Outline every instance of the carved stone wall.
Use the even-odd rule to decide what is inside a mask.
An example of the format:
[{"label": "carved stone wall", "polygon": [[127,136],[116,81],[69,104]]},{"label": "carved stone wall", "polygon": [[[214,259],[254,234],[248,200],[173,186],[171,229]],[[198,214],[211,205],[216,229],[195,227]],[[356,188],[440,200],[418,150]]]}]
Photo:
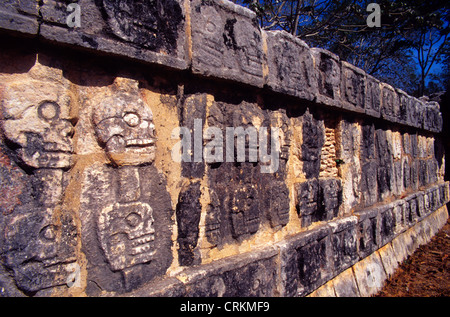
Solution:
[{"label": "carved stone wall", "polygon": [[368,75],[325,50],[313,48],[286,33],[261,31],[253,12],[225,0],[77,1],[81,9],[81,28],[67,27],[67,1],[30,1],[4,1],[0,7],[0,85],[1,119],[0,158],[0,296],[243,296],[370,295],[377,291],[386,277],[417,246],[428,241],[448,217],[449,185],[444,179],[444,154],[438,136],[444,125],[438,103],[423,102]]}]

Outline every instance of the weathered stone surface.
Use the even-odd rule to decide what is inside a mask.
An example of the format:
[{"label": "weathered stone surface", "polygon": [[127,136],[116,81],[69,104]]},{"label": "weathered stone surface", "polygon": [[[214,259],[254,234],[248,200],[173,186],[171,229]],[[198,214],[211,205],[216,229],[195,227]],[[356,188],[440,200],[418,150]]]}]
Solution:
[{"label": "weathered stone surface", "polygon": [[312,48],[311,51],[314,57],[316,70],[319,75],[318,80],[319,94],[317,100],[320,103],[336,107],[341,107],[340,100],[341,96],[340,93],[341,67],[339,57],[326,50],[316,48]]},{"label": "weathered stone surface", "polygon": [[136,82],[130,84],[127,90],[106,98],[98,105],[94,109],[92,115],[92,120],[97,138],[100,145],[104,147],[109,159],[115,166],[145,164],[153,161],[155,157],[155,137],[153,119],[153,115],[150,109],[145,106],[143,101],[139,96],[139,91]]},{"label": "weathered stone surface", "polygon": [[255,13],[247,9],[227,1],[218,0],[206,1],[195,0],[191,2],[191,20],[196,22],[192,24],[192,69],[194,73],[228,79],[249,84],[260,87],[263,85],[263,65],[264,57],[262,47],[262,35],[257,23]]},{"label": "weathered stone surface", "polygon": [[267,58],[269,71],[268,84],[273,90],[309,100],[314,100],[318,92],[317,73],[314,67],[313,58],[310,50],[306,43],[286,32],[282,31],[270,31],[265,33],[267,37],[268,54]]},{"label": "weathered stone surface", "polygon": [[197,245],[199,232],[199,224],[201,212],[200,195],[201,197],[200,185],[199,181],[190,184],[180,192],[176,209],[176,213],[178,229],[178,234],[177,241],[179,246],[178,255],[180,265],[185,266],[196,264],[200,259],[196,258],[194,250]]},{"label": "weathered stone surface", "polygon": [[330,275],[329,260],[327,255],[331,247],[329,237],[331,229],[327,226],[321,226],[292,237],[284,242],[280,247],[281,254],[280,258],[282,265],[281,271],[283,290],[282,292],[283,296],[301,296],[309,293],[323,283]]},{"label": "weathered stone surface", "polygon": [[366,98],[365,97],[366,77],[364,71],[348,63],[343,61],[341,62],[342,66],[341,75],[342,76],[341,83],[341,90],[342,102],[343,108],[351,110],[355,112],[364,112]]},{"label": "weathered stone surface", "polygon": [[99,1],[87,0],[81,0],[77,2],[81,8],[81,24],[79,28],[71,28],[67,26],[66,21],[68,15],[66,2],[51,0],[45,0],[41,7],[43,22],[40,26],[40,36],[48,40],[64,43],[95,50],[129,57],[147,62],[161,64],[174,68],[183,69],[187,68],[187,48],[185,28],[185,10],[184,1],[172,0],[159,0],[147,2],[136,2],[128,0],[103,0]]},{"label": "weathered stone surface", "polygon": [[313,115],[308,112],[303,115],[303,123],[302,127],[303,141],[301,148],[302,157],[303,163],[303,168],[305,175],[307,179],[319,177],[320,169],[320,160],[322,148],[324,141],[325,136],[324,131],[323,123],[315,118]]},{"label": "weathered stone surface", "polygon": [[382,101],[381,114],[383,118],[389,121],[394,122],[398,122],[400,113],[400,106],[399,99],[398,95],[392,86],[383,83],[382,92]]},{"label": "weathered stone surface", "polygon": [[37,34],[39,26],[38,22],[38,18],[39,12],[38,2],[33,0],[16,1],[10,0],[4,0],[0,5],[0,28],[16,31],[23,33],[30,34]]},{"label": "weathered stone surface", "polygon": [[358,258],[357,249],[357,217],[353,216],[331,222],[328,224],[332,229],[333,233],[331,236],[332,256],[334,267],[334,272],[338,274],[355,263]]},{"label": "weathered stone surface", "polygon": [[381,82],[375,78],[369,75],[366,75],[366,79],[365,102],[365,113],[371,116],[379,118],[381,114],[380,115],[381,101],[381,90],[380,86]]},{"label": "weathered stone surface", "polygon": [[172,260],[171,245],[172,208],[170,198],[165,188],[166,184],[164,179],[152,165],[141,167],[130,166],[119,168],[129,170],[126,174],[132,173],[135,175],[133,185],[135,194],[125,200],[120,199],[123,195],[124,182],[130,181],[130,177],[121,177],[124,173],[115,168],[104,165],[94,165],[86,170],[82,187],[80,212],[82,223],[82,229],[83,249],[88,261],[88,284],[86,292],[90,294],[98,294],[101,289],[120,292],[129,291],[158,276],[164,274]]},{"label": "weathered stone surface", "polygon": [[251,253],[243,254],[230,259],[225,259],[203,266],[200,271],[196,268],[185,270],[176,277],[185,283],[186,291],[185,296],[202,297],[210,297],[214,296],[225,297],[255,297],[274,296],[277,287],[276,270],[277,266],[276,261],[276,249],[267,249],[263,251],[255,251]]},{"label": "weathered stone surface", "polygon": [[357,237],[358,241],[358,254],[361,259],[372,253],[378,248],[378,239],[379,233],[377,229],[378,208],[374,208],[372,209],[368,209],[354,213],[359,218],[358,227]]},{"label": "weathered stone surface", "polygon": [[359,291],[362,297],[366,297],[376,293],[382,288],[387,277],[382,264],[379,254],[376,252],[354,265],[355,276]]}]

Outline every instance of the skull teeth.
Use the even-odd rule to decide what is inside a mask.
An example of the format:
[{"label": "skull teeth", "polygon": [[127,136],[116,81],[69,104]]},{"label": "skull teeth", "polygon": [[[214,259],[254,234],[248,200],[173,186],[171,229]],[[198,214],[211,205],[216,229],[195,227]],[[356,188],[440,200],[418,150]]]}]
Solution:
[{"label": "skull teeth", "polygon": [[126,146],[145,146],[153,144],[155,142],[151,139],[146,138],[142,139],[134,139],[126,140]]},{"label": "skull teeth", "polygon": [[153,235],[149,236],[151,235],[142,238],[139,238],[133,241],[132,243],[132,247],[139,247],[141,245],[146,244],[154,240],[154,236]]}]

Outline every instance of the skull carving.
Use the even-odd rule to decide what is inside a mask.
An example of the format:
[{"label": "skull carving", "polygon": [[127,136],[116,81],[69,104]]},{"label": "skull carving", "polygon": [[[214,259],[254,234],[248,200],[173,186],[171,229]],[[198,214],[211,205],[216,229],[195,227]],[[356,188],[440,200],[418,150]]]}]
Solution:
[{"label": "skull carving", "polygon": [[14,217],[8,224],[5,231],[6,266],[13,270],[15,276],[15,280],[19,288],[28,292],[35,292],[42,289],[66,284],[76,259],[77,233],[72,214],[65,212],[58,217],[51,217],[53,212],[49,209],[45,209],[31,213],[20,214]]},{"label": "skull carving", "polygon": [[151,110],[147,108],[143,101],[125,92],[123,92],[117,96],[105,98],[94,110],[92,118],[95,130],[99,143],[104,146],[108,156],[112,163],[118,166],[125,165],[138,165],[154,161],[155,154],[155,148],[154,144],[155,140],[153,118]]},{"label": "skull carving", "polygon": [[98,229],[99,239],[103,250],[113,271],[122,270],[142,263],[146,263],[152,260],[155,253],[154,242],[153,211],[147,203],[133,202],[131,203],[116,203],[106,208],[102,211],[98,221]]},{"label": "skull carving", "polygon": [[2,115],[4,119],[2,127],[7,140],[14,145],[21,163],[32,168],[68,168],[72,165],[71,158],[73,151],[73,145],[72,140],[73,128],[69,114],[69,104],[70,100],[63,87],[49,83],[38,82],[33,80],[26,83],[12,84],[5,89],[4,100],[2,104]]},{"label": "skull carving", "polygon": [[260,221],[260,213],[258,201],[256,195],[256,190],[253,185],[248,184],[244,185],[240,185],[234,193],[231,209],[231,215],[233,234],[235,238],[247,233],[253,234],[259,229]]},{"label": "skull carving", "polygon": [[261,35],[255,32],[247,32],[255,28],[250,22],[246,21],[238,21],[237,23],[238,25],[234,29],[236,32],[236,43],[238,48],[238,52],[240,64],[241,68],[244,72],[257,77],[262,77],[262,61],[263,57],[260,49],[262,40]]}]

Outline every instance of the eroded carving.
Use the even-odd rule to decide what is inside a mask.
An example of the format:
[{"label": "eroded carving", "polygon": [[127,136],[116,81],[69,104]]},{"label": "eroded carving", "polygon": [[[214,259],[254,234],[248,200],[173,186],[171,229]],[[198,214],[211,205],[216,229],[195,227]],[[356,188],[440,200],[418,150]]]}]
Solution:
[{"label": "eroded carving", "polygon": [[123,92],[117,95],[105,98],[99,105],[94,108],[92,118],[95,130],[99,143],[104,147],[106,152],[112,163],[119,166],[124,165],[137,165],[152,162],[155,156],[155,139],[153,119],[153,115],[150,109],[146,107],[142,100],[135,96],[139,96],[139,92],[134,89],[130,92]]},{"label": "eroded carving", "polygon": [[184,19],[181,7],[178,1],[174,0],[102,0],[103,7],[108,17],[108,24],[115,35],[121,39],[151,50],[163,49],[171,53],[176,49],[179,28]]}]

